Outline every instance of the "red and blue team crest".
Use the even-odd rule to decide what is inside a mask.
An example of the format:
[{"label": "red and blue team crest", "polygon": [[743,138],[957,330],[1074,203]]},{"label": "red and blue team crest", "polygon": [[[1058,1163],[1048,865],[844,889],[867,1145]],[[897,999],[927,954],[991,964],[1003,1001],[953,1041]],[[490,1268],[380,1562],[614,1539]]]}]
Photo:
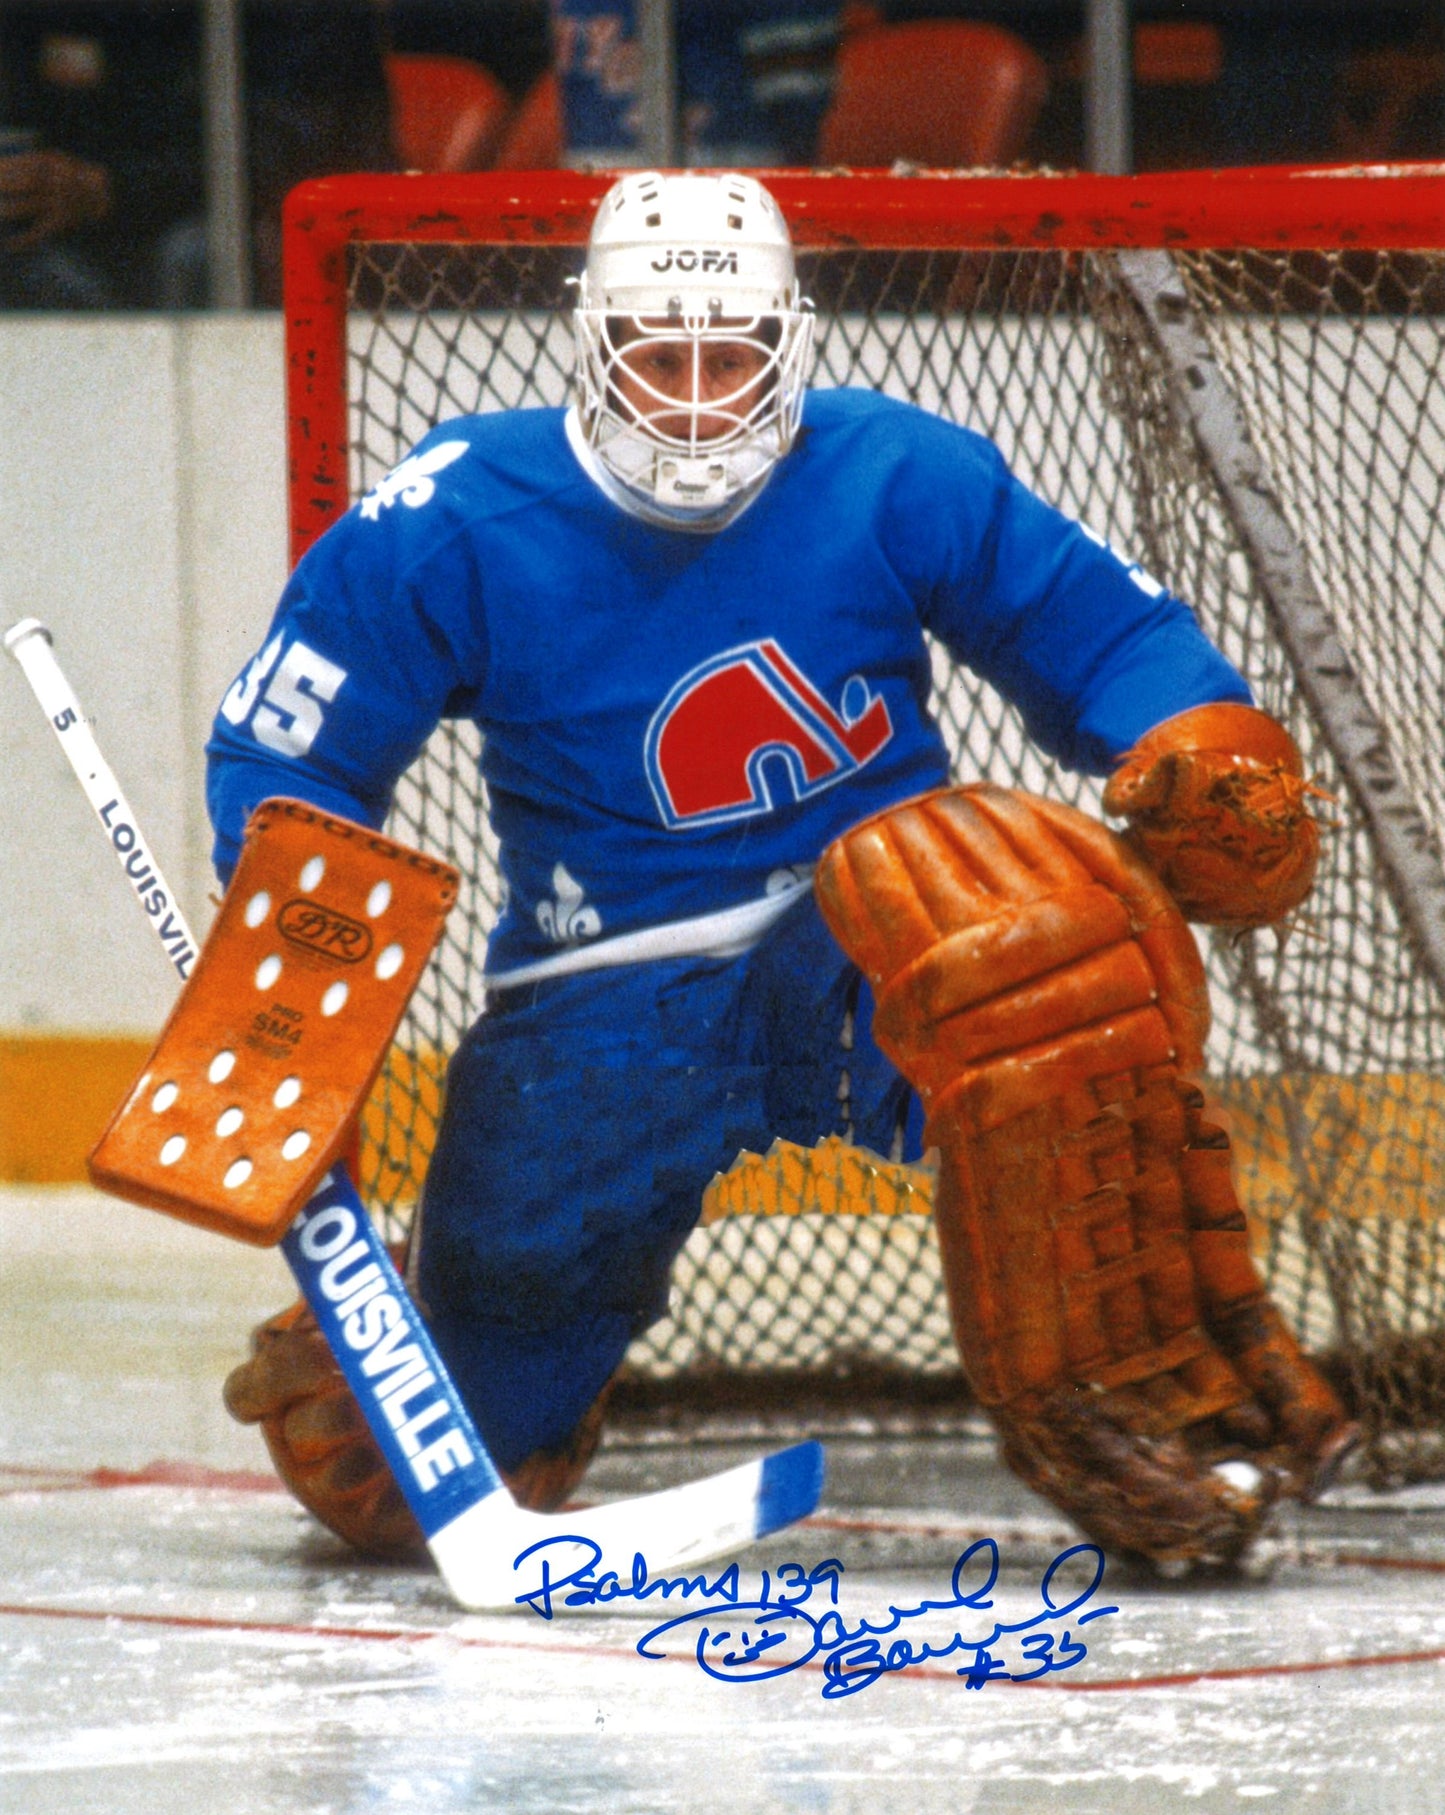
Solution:
[{"label": "red and blue team crest", "polygon": [[695,667],[672,688],[648,726],[645,748],[648,776],[664,823],[671,829],[717,824],[763,814],[788,801],[800,802],[861,768],[888,743],[894,732],[886,703],[856,674],[846,682],[836,711],[789,659],[777,642],[768,639],[723,652]]}]

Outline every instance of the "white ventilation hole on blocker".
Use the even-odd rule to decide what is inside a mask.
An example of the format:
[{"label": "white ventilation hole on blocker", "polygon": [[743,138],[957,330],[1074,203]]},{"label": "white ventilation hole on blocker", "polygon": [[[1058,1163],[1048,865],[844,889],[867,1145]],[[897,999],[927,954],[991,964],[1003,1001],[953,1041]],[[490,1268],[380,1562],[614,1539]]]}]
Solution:
[{"label": "white ventilation hole on blocker", "polygon": [[264,922],[270,912],[271,900],[268,892],[261,890],[248,901],[244,913],[246,927],[254,929]]},{"label": "white ventilation hole on blocker", "polygon": [[398,943],[393,942],[384,948],[378,957],[375,967],[375,974],[379,980],[386,981],[395,976],[401,968],[404,960],[404,948]]},{"label": "white ventilation hole on blocker", "polygon": [[171,1166],[178,1162],[186,1150],[187,1143],[185,1137],[178,1134],[172,1136],[163,1144],[159,1155],[160,1163],[164,1166]]},{"label": "white ventilation hole on blocker", "polygon": [[242,1157],[233,1162],[224,1175],[223,1180],[224,1187],[229,1190],[238,1189],[246,1183],[254,1170],[252,1160]]},{"label": "white ventilation hole on blocker", "polygon": [[214,1057],[208,1069],[207,1075],[210,1082],[217,1085],[227,1080],[234,1069],[236,1061],[235,1052],[228,1049],[221,1049]]},{"label": "white ventilation hole on blocker", "polygon": [[151,1103],[152,1110],[156,1113],[163,1113],[173,1105],[179,1096],[179,1088],[175,1083],[167,1081],[160,1086],[153,1095]]},{"label": "white ventilation hole on blocker", "polygon": [[381,880],[374,885],[367,898],[365,911],[369,917],[375,919],[385,912],[392,899],[392,884],[386,880]]},{"label": "white ventilation hole on blocker", "polygon": [[299,885],[303,893],[309,893],[317,887],[325,873],[326,866],[324,858],[319,855],[314,855],[303,865],[299,879]]},{"label": "white ventilation hole on blocker", "polygon": [[282,970],[282,962],[280,956],[273,953],[265,958],[258,967],[254,977],[255,985],[259,990],[266,991],[273,987]]},{"label": "white ventilation hole on blocker", "polygon": [[350,987],[343,981],[337,981],[330,985],[321,999],[321,1013],[327,1017],[335,1016],[347,1002]]},{"label": "white ventilation hole on blocker", "polygon": [[276,1107],[283,1109],[291,1107],[300,1097],[302,1088],[300,1079],[293,1075],[286,1078],[277,1087],[273,1096],[273,1102]]},{"label": "white ventilation hole on blocker", "polygon": [[217,1120],[215,1132],[219,1138],[227,1138],[236,1132],[244,1123],[244,1114],[239,1107],[233,1106],[226,1109]]},{"label": "white ventilation hole on blocker", "polygon": [[284,1158],[289,1161],[298,1160],[309,1148],[312,1139],[306,1130],[296,1130],[288,1136],[282,1145],[281,1151]]}]

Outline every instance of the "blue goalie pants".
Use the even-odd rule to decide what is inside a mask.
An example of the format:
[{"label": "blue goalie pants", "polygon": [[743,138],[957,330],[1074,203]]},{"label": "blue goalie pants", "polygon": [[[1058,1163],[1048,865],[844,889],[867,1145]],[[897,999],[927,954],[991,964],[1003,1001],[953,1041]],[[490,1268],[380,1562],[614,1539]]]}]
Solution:
[{"label": "blue goalie pants", "polygon": [[562,1444],[615,1370],[632,1338],[666,1312],[672,1262],[697,1220],[704,1188],[744,1150],[764,1152],[776,1137],[806,1145],[835,1132],[885,1155],[918,1158],[923,1120],[916,1099],[870,1039],[871,999],[865,983],[836,947],[809,895],[789,911],[748,955],[733,960],[680,959],[581,973],[497,996],[453,1057],[442,1126],[426,1186],[418,1281],[436,1342],[499,1467],[512,1469],[533,1452]]}]

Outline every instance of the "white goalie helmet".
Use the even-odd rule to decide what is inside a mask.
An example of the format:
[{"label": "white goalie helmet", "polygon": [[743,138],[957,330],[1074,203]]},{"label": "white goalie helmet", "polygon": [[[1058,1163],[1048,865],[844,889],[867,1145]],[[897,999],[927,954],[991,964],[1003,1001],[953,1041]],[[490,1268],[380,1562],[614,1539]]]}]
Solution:
[{"label": "white goalie helmet", "polygon": [[639,173],[623,177],[605,194],[594,222],[575,312],[580,424],[597,461],[640,515],[676,526],[712,530],[731,520],[753,498],[795,439],[812,355],[812,306],[799,297],[791,239],[777,202],[757,181],[740,175]]}]

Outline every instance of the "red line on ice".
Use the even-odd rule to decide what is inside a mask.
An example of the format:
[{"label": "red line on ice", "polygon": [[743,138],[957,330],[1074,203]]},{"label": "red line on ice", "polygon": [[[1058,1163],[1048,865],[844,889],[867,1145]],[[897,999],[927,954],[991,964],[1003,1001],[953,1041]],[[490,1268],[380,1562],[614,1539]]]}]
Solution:
[{"label": "red line on ice", "polygon": [[1359,1657],[1180,1672],[1144,1677],[1078,1682],[1039,1682],[1018,1686],[1054,1688],[1078,1693],[1119,1691],[1181,1686],[1205,1682],[1224,1682],[1390,1666],[1445,1662],[1445,1647],[1421,1652],[1389,1653]]},{"label": "red line on ice", "polygon": [[[214,1617],[0,1603],[0,1616],[123,1622],[187,1630],[407,1643],[443,1639],[461,1647],[633,1658],[632,1649],[494,1639],[453,1633],[446,1628],[341,1627],[237,1620]],[[0,1493],[67,1491],[155,1485],[266,1492],[283,1491],[274,1473],[220,1470],[193,1463],[159,1459],[136,1471],[100,1467],[89,1471],[0,1463],[0,1476],[26,1477],[24,1484],[0,1488]],[[1089,1681],[1040,1679],[1022,1685],[998,1681],[1001,1687],[1043,1689],[1075,1693],[1117,1692],[1445,1661],[1445,1648],[1431,1650],[1192,1671]],[[841,1518],[815,1515],[803,1523],[808,1528],[957,1537],[965,1541],[976,1535],[945,1524]],[[1318,1559],[1339,1566],[1445,1574],[1445,1560],[1393,1557],[1344,1552]],[[890,1675],[946,1682],[961,1682],[959,1673],[917,1665]],[[692,1656],[673,1656],[662,1661],[692,1664]],[[810,1673],[821,1670],[821,1663],[802,1666]]]},{"label": "red line on ice", "polygon": [[[349,1627],[281,1622],[249,1621],[210,1616],[0,1603],[0,1617],[28,1617],[98,1623],[112,1622],[227,1634],[355,1640],[390,1643],[413,1643],[441,1640],[462,1648],[632,1659],[638,1655],[628,1647],[533,1642],[459,1634],[444,1628]],[[1000,1688],[1042,1688],[1076,1693],[1128,1691],[1391,1666],[1430,1664],[1445,1661],[1445,1647],[1418,1652],[1389,1653],[1348,1658],[1214,1669],[1084,1682],[1037,1680],[1019,1685],[993,1678]],[[965,1673],[912,1666],[889,1675],[961,1684]],[[689,1653],[652,1661],[691,1665],[695,1661]],[[802,1665],[809,1674],[822,1672],[822,1664]]]},{"label": "red line on ice", "polygon": [[[282,1484],[273,1472],[220,1470],[191,1462],[157,1459],[136,1470],[123,1470],[103,1466],[88,1470],[0,1463],[0,1496],[10,1493],[78,1491],[152,1485],[222,1489],[232,1491],[261,1492],[282,1492]],[[7,1478],[20,1477],[19,1483]]]},{"label": "red line on ice", "polygon": [[[454,1633],[445,1628],[408,1628],[352,1627],[229,1619],[216,1616],[149,1613],[137,1611],[0,1603],[0,1617],[30,1617],[98,1623],[112,1622],[227,1634],[355,1640],[391,1643],[414,1643],[439,1640],[465,1648],[634,1658],[636,1652],[610,1647],[517,1641]],[[691,1655],[660,1661],[692,1663]]]}]

